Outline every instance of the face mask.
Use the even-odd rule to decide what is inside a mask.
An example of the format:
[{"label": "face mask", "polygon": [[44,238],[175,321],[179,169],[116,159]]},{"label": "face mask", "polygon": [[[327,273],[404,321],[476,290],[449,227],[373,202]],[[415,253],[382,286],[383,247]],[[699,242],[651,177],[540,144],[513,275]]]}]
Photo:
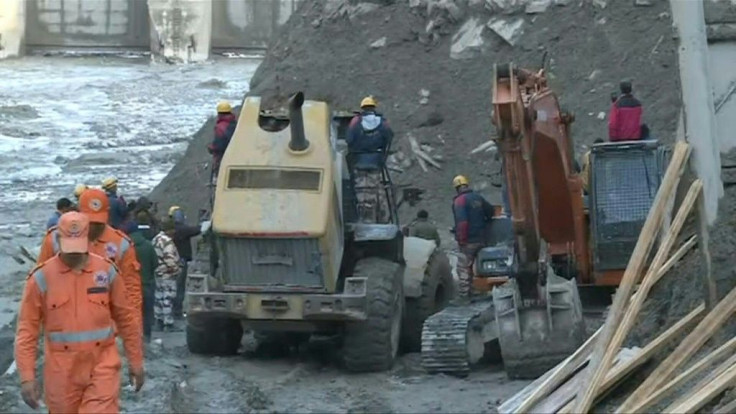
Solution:
[{"label": "face mask", "polygon": [[61,253],[60,256],[61,261],[69,267],[74,269],[78,267],[83,264],[84,260],[86,259],[87,253]]}]

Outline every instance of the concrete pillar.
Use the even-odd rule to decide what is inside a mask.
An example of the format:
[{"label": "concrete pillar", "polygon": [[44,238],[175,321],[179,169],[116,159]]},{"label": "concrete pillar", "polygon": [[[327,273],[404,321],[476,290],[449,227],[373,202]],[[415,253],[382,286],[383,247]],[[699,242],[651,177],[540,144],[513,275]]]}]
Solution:
[{"label": "concrete pillar", "polygon": [[723,187],[720,176],[720,156],[714,105],[713,90],[709,77],[709,58],[706,34],[703,0],[670,0],[673,20],[679,36],[679,59],[680,77],[684,110],[684,122],[686,138],[693,148],[691,163],[699,178],[703,180],[703,186],[705,214],[708,224],[712,224],[717,216],[718,201],[723,194]]},{"label": "concrete pillar", "polygon": [[24,52],[25,18],[25,10],[26,0],[0,0],[0,59],[22,56]]},{"label": "concrete pillar", "polygon": [[152,60],[157,61],[163,61],[171,63],[188,63],[205,61],[210,57],[212,30],[212,1],[218,0],[148,0],[149,13],[151,18],[151,44]]}]

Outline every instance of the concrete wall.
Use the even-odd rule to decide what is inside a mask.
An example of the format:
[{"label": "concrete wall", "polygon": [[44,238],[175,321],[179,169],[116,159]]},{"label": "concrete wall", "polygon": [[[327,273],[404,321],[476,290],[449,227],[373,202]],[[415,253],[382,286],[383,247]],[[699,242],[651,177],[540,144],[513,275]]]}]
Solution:
[{"label": "concrete wall", "polygon": [[30,48],[39,47],[96,47],[149,48],[149,21],[146,1],[128,0],[27,0],[26,43]]},{"label": "concrete wall", "polygon": [[[77,48],[82,47],[148,49],[152,42],[155,49],[160,47],[160,36],[155,33],[160,30],[175,37],[171,49],[179,47],[192,51],[192,35],[195,39],[195,55],[201,55],[207,43],[216,49],[238,49],[265,48],[271,38],[288,18],[301,0],[38,0],[0,0],[0,34],[3,30],[4,15],[13,15],[12,22],[26,37],[26,44],[29,49],[46,48]],[[15,5],[26,6],[25,20],[19,16]],[[187,15],[182,21],[182,12]],[[210,33],[205,37],[204,30]]]},{"label": "concrete wall", "polygon": [[226,49],[246,47],[251,48],[265,48],[278,29],[288,18],[302,0],[283,0],[275,1],[253,0],[218,0],[213,3],[213,22],[212,47],[218,49]]},{"label": "concrete wall", "polygon": [[24,43],[25,25],[25,0],[0,0],[0,59],[22,55]]}]

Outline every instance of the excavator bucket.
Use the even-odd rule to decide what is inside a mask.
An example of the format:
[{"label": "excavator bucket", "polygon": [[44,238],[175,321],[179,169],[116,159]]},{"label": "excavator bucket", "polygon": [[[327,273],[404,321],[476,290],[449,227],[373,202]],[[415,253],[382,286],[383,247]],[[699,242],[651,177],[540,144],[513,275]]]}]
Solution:
[{"label": "excavator bucket", "polygon": [[507,283],[494,289],[493,296],[495,315],[498,328],[499,342],[506,372],[510,379],[533,379],[540,376],[574,352],[585,341],[585,328],[581,304],[575,279],[567,280],[555,275],[548,269],[547,283],[544,289],[545,304],[524,307],[516,280],[512,279]]}]

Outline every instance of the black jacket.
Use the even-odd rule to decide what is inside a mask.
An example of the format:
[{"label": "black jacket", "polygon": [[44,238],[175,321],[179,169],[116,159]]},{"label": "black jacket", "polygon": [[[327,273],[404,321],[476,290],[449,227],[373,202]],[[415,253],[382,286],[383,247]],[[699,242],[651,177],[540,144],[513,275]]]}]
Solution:
[{"label": "black jacket", "polygon": [[193,255],[191,242],[191,238],[200,234],[200,227],[190,226],[183,223],[175,223],[175,227],[173,239],[180,257],[186,261],[193,261]]}]

